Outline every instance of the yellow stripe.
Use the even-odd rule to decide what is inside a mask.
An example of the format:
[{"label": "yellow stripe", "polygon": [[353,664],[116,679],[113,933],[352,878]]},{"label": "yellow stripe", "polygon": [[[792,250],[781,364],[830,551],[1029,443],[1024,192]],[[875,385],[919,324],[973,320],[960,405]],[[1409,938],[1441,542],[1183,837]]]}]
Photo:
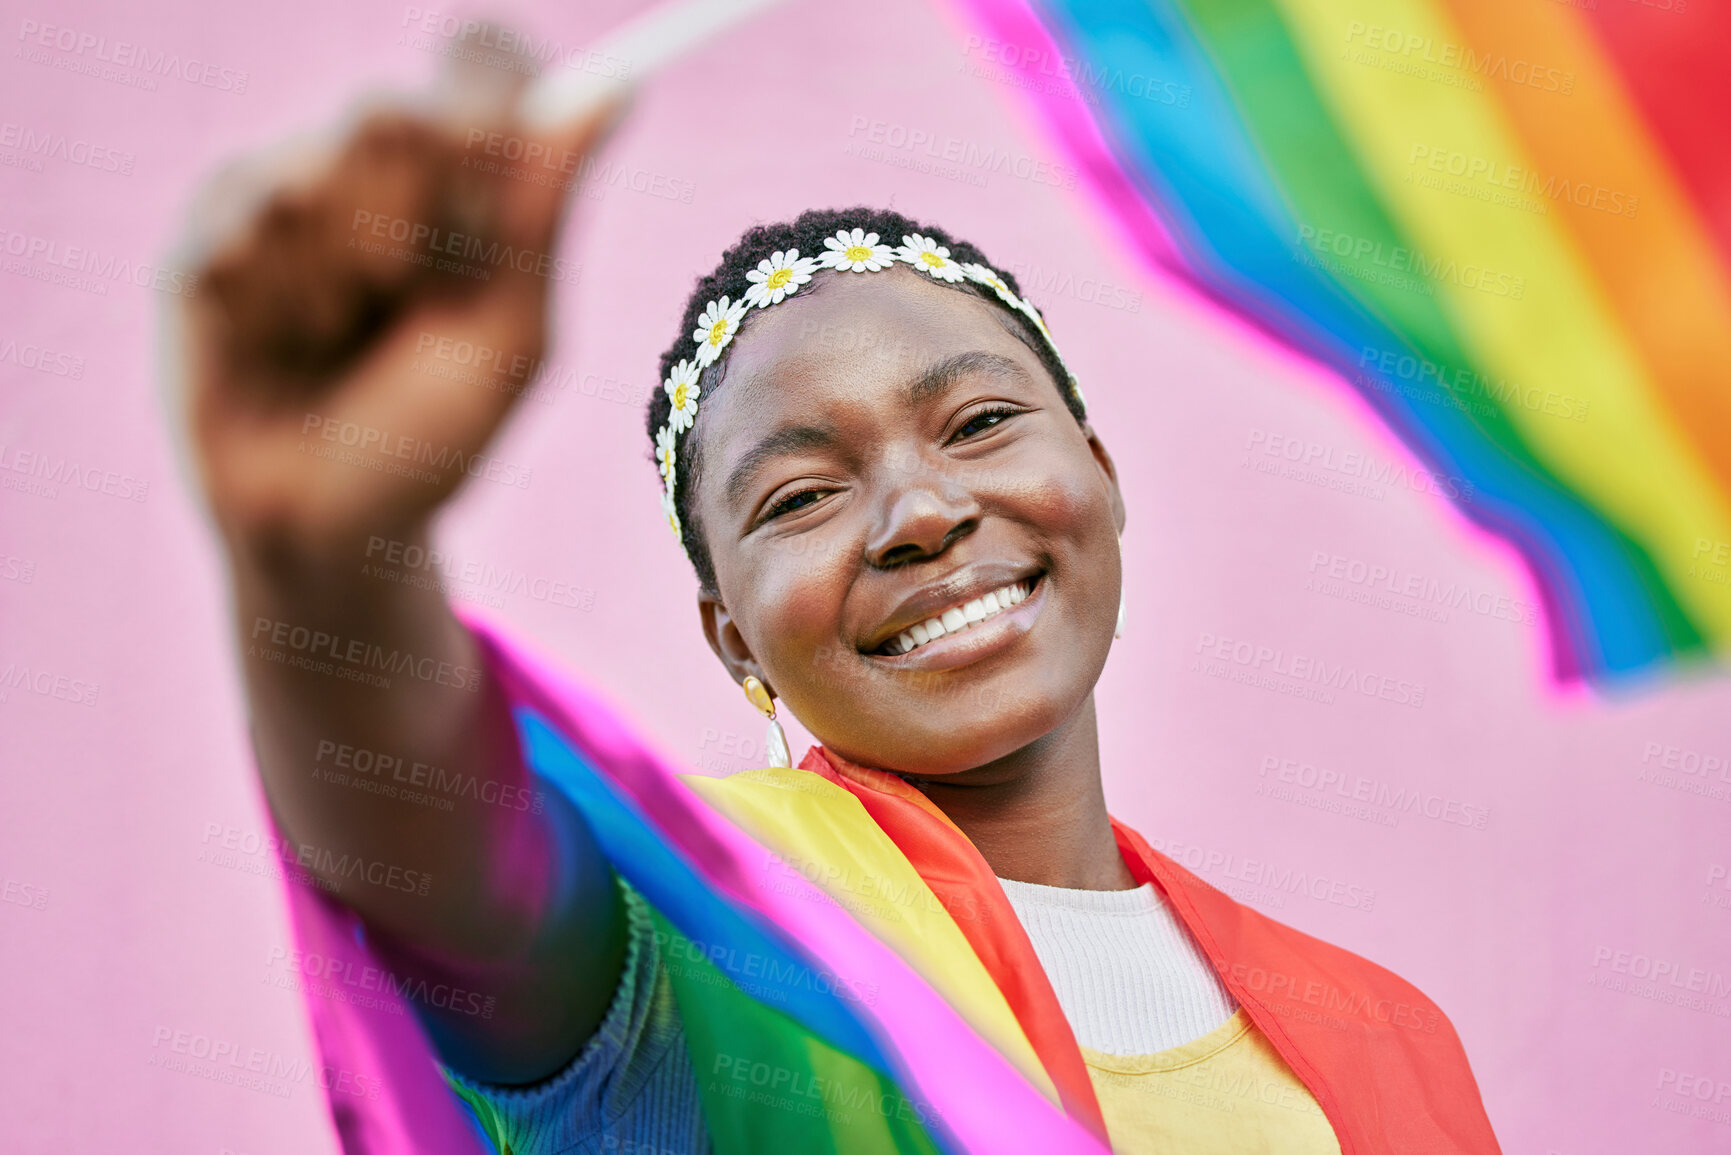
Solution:
[{"label": "yellow stripe", "polygon": [[1003,995],[949,913],[906,858],[851,793],[816,774],[800,770],[771,768],[732,775],[724,780],[684,774],[681,779],[709,804],[786,862],[786,866],[765,859],[768,882],[797,885],[794,869],[837,901],[869,931],[890,946],[936,989],[981,1036],[997,1048],[1055,1105],[1059,1095]]},{"label": "yellow stripe", "polygon": [[1450,8],[1477,43],[1498,44],[1514,55],[1534,59],[1548,52],[1577,63],[1577,83],[1567,101],[1523,85],[1503,93],[1503,103],[1540,168],[1530,183],[1541,188],[1550,181],[1574,194],[1549,199],[1557,221],[1571,235],[1634,341],[1682,435],[1690,439],[1706,462],[1721,494],[1731,493],[1731,303],[1731,293],[1713,241],[1663,155],[1648,133],[1599,43],[1576,11],[1556,4],[1511,4],[1503,0],[1451,0]]},{"label": "yellow stripe", "polygon": [[[1496,90],[1511,80],[1476,75],[1450,59],[1469,43],[1447,14],[1428,0],[1276,0],[1316,82],[1390,212],[1418,252],[1442,263],[1431,283],[1479,367],[1524,389],[1570,395],[1587,403],[1589,415],[1581,423],[1519,405],[1504,406],[1518,429],[1556,473],[1648,549],[1679,600],[1704,631],[1721,639],[1731,636],[1731,599],[1723,588],[1689,575],[1698,541],[1731,541],[1731,511],[1664,406],[1597,282],[1555,220],[1421,186],[1410,160],[1418,146],[1460,151],[1494,165],[1531,167],[1496,103]],[[1561,60],[1494,59],[1491,66],[1525,79],[1537,65],[1539,84],[1574,85],[1579,67]],[[1472,286],[1487,269],[1505,296]]]}]

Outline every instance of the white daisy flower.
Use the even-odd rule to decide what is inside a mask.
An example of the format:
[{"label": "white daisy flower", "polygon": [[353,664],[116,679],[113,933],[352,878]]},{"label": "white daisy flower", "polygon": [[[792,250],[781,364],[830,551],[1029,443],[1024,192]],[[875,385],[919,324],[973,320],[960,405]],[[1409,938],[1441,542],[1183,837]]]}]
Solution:
[{"label": "white daisy flower", "polygon": [[[1067,374],[1068,369],[1061,354],[1058,350],[1055,340],[1041,314],[1023,298],[1024,312],[1034,323],[1043,337],[1046,344],[1059,364],[1064,367]],[[1074,375],[1070,373],[1070,379],[1074,383]]]},{"label": "white daisy flower", "polygon": [[698,382],[701,371],[697,365],[687,360],[681,360],[674,367],[663,386],[670,399],[671,405],[668,428],[675,437],[689,428],[695,420],[701,388]]},{"label": "white daisy flower", "polygon": [[898,258],[936,279],[952,283],[961,281],[965,276],[960,265],[950,259],[949,250],[932,239],[920,234],[904,235],[902,246],[895,251]]},{"label": "white daisy flower", "polygon": [[679,540],[683,540],[681,521],[674,503],[672,490],[664,490],[661,501],[662,510],[671,529]]},{"label": "white daisy flower", "polygon": [[1020,299],[1010,288],[1007,282],[994,270],[982,264],[969,262],[960,266],[969,280],[992,288],[1003,302],[1010,307],[1020,309],[1021,305]]},{"label": "white daisy flower", "polygon": [[719,300],[710,302],[700,317],[698,327],[693,333],[693,339],[698,342],[697,368],[705,368],[714,362],[739,329],[740,323],[750,306],[744,301],[732,302],[728,296],[722,296]]},{"label": "white daisy flower", "polygon": [[[995,287],[1006,304],[1015,309],[1031,321],[1040,333],[1047,347],[1060,366],[1064,368],[1070,387],[1085,407],[1086,403],[1075,377],[1068,370],[1052,334],[1038,309],[1028,299],[1011,294],[1001,280]],[[970,279],[983,280],[970,270],[986,268],[969,264]]]},{"label": "white daisy flower", "polygon": [[811,279],[818,266],[813,259],[800,257],[797,248],[784,251],[776,251],[770,258],[760,261],[756,269],[748,272],[746,277],[753,283],[744,296],[745,302],[758,307],[767,307],[781,301]]},{"label": "white daisy flower", "polygon": [[656,432],[656,448],[655,453],[661,473],[666,483],[670,488],[675,484],[677,453],[677,433],[669,426],[664,426]]},{"label": "white daisy flower", "polygon": [[1056,351],[1055,341],[1040,312],[1025,298],[1019,298],[1020,308],[1035,324],[1047,342]]},{"label": "white daisy flower", "polygon": [[842,230],[824,241],[826,251],[817,258],[818,265],[839,271],[872,272],[880,271],[894,263],[897,255],[889,245],[881,243],[877,232],[865,233],[860,227],[850,230]]}]

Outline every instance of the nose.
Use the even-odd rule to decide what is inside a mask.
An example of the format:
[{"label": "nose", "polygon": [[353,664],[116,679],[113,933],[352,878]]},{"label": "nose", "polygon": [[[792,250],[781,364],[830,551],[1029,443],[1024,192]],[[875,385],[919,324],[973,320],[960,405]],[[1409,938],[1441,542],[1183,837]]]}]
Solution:
[{"label": "nose", "polygon": [[879,569],[911,564],[938,556],[979,526],[981,506],[970,489],[923,458],[905,458],[885,470],[892,481],[883,499],[881,516],[866,544],[867,563]]}]

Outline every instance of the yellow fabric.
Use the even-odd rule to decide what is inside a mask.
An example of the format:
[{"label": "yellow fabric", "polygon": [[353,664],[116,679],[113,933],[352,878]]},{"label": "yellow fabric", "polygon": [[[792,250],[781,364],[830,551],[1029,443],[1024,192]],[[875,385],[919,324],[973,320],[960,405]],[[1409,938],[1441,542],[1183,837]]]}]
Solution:
[{"label": "yellow fabric", "polygon": [[815,773],[796,769],[770,767],[719,779],[685,774],[681,779],[711,806],[779,856],[781,862],[766,860],[764,869],[790,886],[798,885],[793,870],[829,895],[912,966],[984,1038],[1002,1052],[1050,1101],[1059,1102],[1057,1092],[1003,995],[949,913],[906,858],[851,793]]},{"label": "yellow fabric", "polygon": [[[773,767],[718,779],[686,774],[681,779],[710,805],[766,847],[765,870],[792,883],[795,870],[840,904],[909,963],[971,1024],[1055,1103],[1057,1094],[1008,1004],[948,911],[854,795],[815,773]],[[1148,1056],[1116,1056],[1081,1048],[1115,1151],[1123,1155],[1340,1155],[1334,1132],[1312,1096],[1240,1008],[1221,1028],[1182,1046]]]},{"label": "yellow fabric", "polygon": [[1313,1097],[1241,1008],[1223,1026],[1190,1043],[1148,1056],[1117,1056],[1081,1048],[1115,1151],[1119,1155],[1264,1155],[1339,1155],[1340,1148],[1332,1128]]},{"label": "yellow fabric", "polygon": [[1514,212],[1487,200],[1446,196],[1411,182],[1410,155],[1415,143],[1443,144],[1506,168],[1536,168],[1494,94],[1390,70],[1351,37],[1372,26],[1445,47],[1468,42],[1446,6],[1436,0],[1276,0],[1314,78],[1400,227],[1420,251],[1466,268],[1489,266],[1523,282],[1521,296],[1501,295],[1445,279],[1436,294],[1476,361],[1511,382],[1565,381],[1569,392],[1588,403],[1592,427],[1617,430],[1618,453],[1608,453],[1576,423],[1514,405],[1508,417],[1567,486],[1584,495],[1646,549],[1692,618],[1710,635],[1731,634],[1731,600],[1706,582],[1680,579],[1689,574],[1698,540],[1731,534],[1731,514],[1699,451],[1666,408],[1634,341],[1561,220]]}]

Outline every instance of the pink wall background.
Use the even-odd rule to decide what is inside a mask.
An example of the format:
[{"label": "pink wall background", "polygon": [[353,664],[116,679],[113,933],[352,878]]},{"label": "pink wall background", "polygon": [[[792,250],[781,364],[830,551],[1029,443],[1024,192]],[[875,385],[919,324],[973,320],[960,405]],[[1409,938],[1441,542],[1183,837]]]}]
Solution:
[{"label": "pink wall background", "polygon": [[[1432,620],[1314,588],[1336,558],[1530,604],[1525,578],[1436,498],[1402,489],[1359,495],[1257,470],[1275,437],[1405,462],[1402,451],[1323,375],[1294,367],[1171,286],[1145,281],[1064,181],[1013,90],[978,69],[965,26],[924,0],[832,3],[790,3],[649,86],[607,158],[624,179],[588,191],[566,250],[584,272],[559,298],[561,391],[524,405],[496,453],[534,471],[526,489],[475,483],[443,525],[452,556],[593,592],[589,610],[467,587],[468,595],[598,682],[671,754],[712,773],[755,765],[762,728],[699,637],[688,569],[661,524],[639,407],[690,283],[746,225],[819,205],[876,202],[946,224],[1031,281],[1125,475],[1130,626],[1099,687],[1109,796],[1117,812],[1186,864],[1276,917],[1381,961],[1419,984],[1458,1025],[1507,1151],[1537,1154],[1731,1151],[1731,682],[1682,678],[1621,700],[1559,699],[1545,688],[1541,629],[1457,607]],[[415,7],[316,0],[273,6],[68,0],[7,5],[0,99],[0,674],[0,1129],[7,1151],[299,1154],[335,1151],[315,1068],[270,1093],[167,1070],[165,1031],[268,1052],[291,1068],[314,1053],[282,953],[290,945],[282,900],[259,855],[211,853],[265,827],[247,755],[219,558],[176,458],[159,368],[158,326],[172,296],[121,280],[97,287],[47,283],[34,239],[151,265],[166,262],[193,187],[225,157],[341,115],[361,93],[426,82],[437,59],[404,23]],[[1424,687],[1421,707],[1348,697],[1316,702],[1214,676],[1200,652],[1215,637],[1345,663]],[[153,92],[78,71],[92,53],[26,47],[43,23],[245,72],[243,94],[158,76]],[[574,47],[590,44],[632,7],[623,0],[499,5],[492,12]],[[916,135],[1011,153],[1030,178],[938,162],[894,142]],[[31,488],[27,453],[120,475],[112,492]],[[1370,800],[1343,814],[1320,777],[1369,784]],[[1378,804],[1377,790],[1419,792],[1438,818]],[[97,687],[91,705],[58,698],[43,673]],[[1270,881],[1290,871],[1308,878],[1317,898]]]}]

